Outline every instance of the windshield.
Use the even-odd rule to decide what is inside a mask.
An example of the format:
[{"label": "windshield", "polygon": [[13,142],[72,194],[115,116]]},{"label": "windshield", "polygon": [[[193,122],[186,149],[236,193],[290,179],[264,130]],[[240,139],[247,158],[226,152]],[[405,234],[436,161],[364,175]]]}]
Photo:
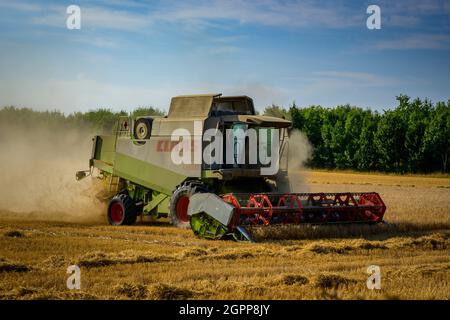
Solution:
[{"label": "windshield", "polygon": [[232,115],[252,115],[253,111],[251,107],[246,100],[226,100],[222,101],[218,100],[219,101],[214,101],[212,107],[211,112],[211,116]]}]

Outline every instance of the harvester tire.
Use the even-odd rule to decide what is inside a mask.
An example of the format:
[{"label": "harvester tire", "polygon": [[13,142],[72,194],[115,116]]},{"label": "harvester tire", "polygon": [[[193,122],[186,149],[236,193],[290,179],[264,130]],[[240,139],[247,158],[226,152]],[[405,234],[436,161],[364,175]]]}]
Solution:
[{"label": "harvester tire", "polygon": [[109,224],[116,226],[123,225],[132,225],[136,222],[137,214],[137,209],[135,204],[133,200],[126,194],[118,194],[112,198],[110,202],[108,207],[107,216]]},{"label": "harvester tire", "polygon": [[134,135],[135,139],[141,140],[145,140],[149,139],[151,135],[152,123],[152,119],[150,118],[141,118],[137,119],[134,125]]},{"label": "harvester tire", "polygon": [[169,215],[171,223],[175,226],[179,228],[188,229],[190,228],[190,220],[187,212],[189,204],[189,198],[195,193],[203,193],[208,192],[207,188],[200,182],[188,182],[179,186],[173,193],[170,202],[170,206]]}]

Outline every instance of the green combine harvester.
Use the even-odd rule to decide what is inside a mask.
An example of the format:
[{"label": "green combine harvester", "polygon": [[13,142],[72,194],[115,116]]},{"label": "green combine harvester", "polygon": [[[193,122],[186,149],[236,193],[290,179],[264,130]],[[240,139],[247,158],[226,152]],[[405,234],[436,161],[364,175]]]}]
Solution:
[{"label": "green combine harvester", "polygon": [[115,226],[135,224],[138,216],[151,216],[156,219],[168,217],[173,225],[184,228],[191,228],[196,235],[211,239],[221,239],[252,240],[245,227],[278,224],[374,223],[382,221],[386,207],[377,193],[291,193],[287,176],[288,162],[290,121],[279,118],[257,115],[251,98],[244,96],[223,96],[219,94],[180,96],[172,98],[168,115],[164,117],[120,117],[113,135],[98,135],[94,137],[89,170],[77,172],[75,177],[79,180],[93,173],[94,167],[99,172],[98,177],[104,179],[107,185],[105,199],[109,199],[107,217],[110,224]]}]

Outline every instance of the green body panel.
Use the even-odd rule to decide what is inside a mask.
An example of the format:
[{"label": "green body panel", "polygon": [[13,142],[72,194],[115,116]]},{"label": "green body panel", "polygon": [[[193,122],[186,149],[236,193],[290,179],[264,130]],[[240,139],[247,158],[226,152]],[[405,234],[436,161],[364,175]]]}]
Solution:
[{"label": "green body panel", "polygon": [[208,215],[204,213],[202,214],[197,214],[192,216],[190,220],[191,229],[193,230],[194,234],[200,237],[210,239],[220,239],[229,232],[228,228],[219,222]]},{"label": "green body panel", "polygon": [[113,165],[108,163],[103,162],[102,160],[98,160],[94,159],[93,162],[93,166],[99,169],[100,170],[108,173],[111,174],[113,173]]},{"label": "green body panel", "polygon": [[115,151],[115,147],[116,137],[112,135],[100,135],[94,137],[94,141],[95,147],[93,151],[93,158],[97,160],[101,160],[102,162],[113,165],[114,161],[116,152]]},{"label": "green body panel", "polygon": [[145,215],[150,215],[156,218],[167,216],[169,209],[169,203],[170,197],[163,193],[146,188],[131,182],[132,181],[127,181],[126,189],[130,197],[138,203],[142,204],[142,213]]},{"label": "green body panel", "polygon": [[159,203],[157,210],[158,217],[163,216],[167,216],[169,213],[169,211],[170,197],[166,197],[161,203]]},{"label": "green body panel", "polygon": [[204,238],[213,240],[226,239],[233,239],[237,241],[252,241],[252,240],[245,231],[245,235],[238,229],[231,230],[226,226],[222,224],[216,220],[206,213],[194,214],[196,215],[191,216],[190,223],[191,228],[196,236]]},{"label": "green body panel", "polygon": [[[144,207],[144,213],[151,213],[157,210],[153,210],[158,207],[157,213],[156,211],[154,216],[158,216],[158,213],[168,213],[168,202],[169,196],[165,194],[161,193],[157,195]],[[165,206],[167,210],[163,211]],[[166,206],[163,205],[166,204]]]},{"label": "green body panel", "polygon": [[95,136],[92,158],[92,165],[104,173],[111,174],[127,181],[128,185],[126,188],[130,195],[135,201],[144,203],[143,213],[146,215],[151,215],[157,218],[168,215],[170,197],[174,189],[186,179],[186,176],[135,158],[116,152],[116,137],[112,135],[110,136]]},{"label": "green body panel", "polygon": [[163,193],[167,195],[171,195],[174,189],[186,179],[187,177],[166,169],[151,164],[135,158],[118,153],[116,153],[114,167],[114,175],[115,175],[147,188]]}]

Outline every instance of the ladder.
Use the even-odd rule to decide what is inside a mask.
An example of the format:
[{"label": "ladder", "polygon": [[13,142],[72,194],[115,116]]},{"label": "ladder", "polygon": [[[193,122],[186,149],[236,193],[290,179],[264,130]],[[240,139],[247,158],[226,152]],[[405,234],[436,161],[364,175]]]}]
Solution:
[{"label": "ladder", "polygon": [[114,192],[115,193],[119,192],[120,178],[119,176],[114,176],[116,175],[111,174],[109,178],[109,183],[108,181],[109,188],[109,192],[112,193]]}]

